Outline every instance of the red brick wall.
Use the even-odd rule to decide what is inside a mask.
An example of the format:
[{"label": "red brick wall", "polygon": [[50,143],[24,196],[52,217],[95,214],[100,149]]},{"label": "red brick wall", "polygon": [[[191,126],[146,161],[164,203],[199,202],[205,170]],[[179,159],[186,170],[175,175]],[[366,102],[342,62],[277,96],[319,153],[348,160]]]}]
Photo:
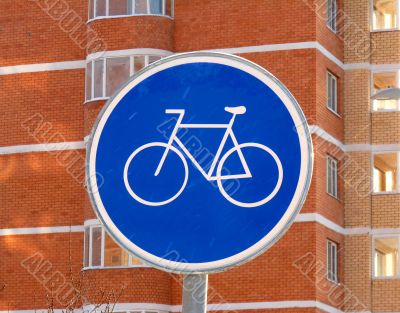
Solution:
[{"label": "red brick wall", "polygon": [[[316,119],[317,124],[337,139],[343,142],[344,138],[343,100],[344,100],[343,94],[344,90],[344,71],[318,51],[316,59],[317,65],[316,80],[317,84],[316,89],[317,112]],[[327,104],[327,70],[337,77],[338,98],[337,100],[339,116],[328,109]]]},{"label": "red brick wall", "polygon": [[102,108],[106,102],[107,101],[101,100],[99,101],[93,101],[87,102],[84,106],[84,136],[86,136],[90,134],[93,128],[95,122]]},{"label": "red brick wall", "polygon": [[7,228],[17,228],[32,227],[82,225],[84,220],[83,215],[83,201],[85,197],[84,180],[84,151],[71,150],[69,151],[55,151],[51,153],[46,152],[5,155],[0,156],[0,229]]},{"label": "red brick wall", "polygon": [[6,146],[52,142],[73,141],[80,141],[83,137],[83,117],[82,104],[84,100],[84,69],[80,70],[54,71],[0,76],[0,96],[2,100],[0,104],[2,120],[0,130],[0,146]]},{"label": "red brick wall", "polygon": [[[74,275],[74,279],[78,279],[83,256],[83,233],[52,234],[32,235],[8,236],[0,237],[0,244],[1,258],[0,262],[1,278],[1,284],[5,285],[4,289],[0,294],[0,310],[17,310],[46,308],[48,304],[46,300],[47,295],[62,293],[62,290],[68,290],[70,281],[70,268],[71,264]],[[68,253],[70,244],[73,248],[72,253]],[[55,279],[62,276],[64,279]],[[55,304],[58,308],[61,305]]]},{"label": "red brick wall", "polygon": [[[115,292],[115,298],[111,297],[111,303],[118,302],[144,302],[166,304],[171,303],[170,294],[171,277],[166,273],[151,268],[92,270],[81,272],[83,253],[83,233],[49,234],[0,237],[0,247],[2,254],[0,265],[2,276],[1,283],[6,285],[4,291],[0,293],[0,310],[44,309],[48,307],[47,297],[53,295],[55,308],[65,308],[65,302],[61,298],[73,287],[82,293],[85,298],[92,303],[105,303],[101,295],[102,291]],[[69,246],[73,247],[69,254]],[[71,268],[73,275],[71,279]]]},{"label": "red brick wall", "polygon": [[[343,291],[343,286],[344,276],[343,266],[344,262],[344,236],[337,233],[321,225],[317,224],[316,229],[317,234],[316,245],[316,258],[326,267],[322,267],[316,270],[316,280],[317,300],[336,308],[342,309],[345,301],[342,291]],[[338,254],[338,280],[340,284],[333,283],[326,278],[327,243],[327,239],[337,244]]]},{"label": "red brick wall", "polygon": [[[138,48],[152,48],[163,49],[169,51],[173,51],[173,44],[172,40],[173,36],[173,21],[170,19],[165,17],[143,16],[131,17],[103,19],[95,20],[89,23],[89,25],[95,32],[95,36],[99,36],[104,43],[107,51],[127,49]],[[90,32],[88,38],[90,41],[92,32]],[[89,53],[93,52],[89,46]]]},{"label": "red brick wall", "polygon": [[[55,10],[59,7],[50,8],[56,1],[33,0],[29,1],[23,0],[2,0],[0,3],[0,13],[1,32],[0,41],[1,51],[0,66],[64,61],[75,60],[82,60],[85,56],[85,50],[81,48],[80,44],[83,43],[83,48],[86,43],[86,30],[87,2],[79,0],[67,0],[69,8],[61,8],[59,13]],[[62,12],[72,11],[82,18],[82,22],[78,24],[72,24],[80,27],[74,32],[70,31],[71,29],[65,24],[60,23]],[[47,12],[48,12],[57,19],[52,19]],[[64,25],[65,31],[61,29],[60,25]]]},{"label": "red brick wall", "polygon": [[327,0],[307,0],[311,7],[314,7],[317,16],[316,21],[316,35],[317,41],[323,45],[327,49],[336,57],[343,61],[344,57],[343,29],[343,0],[338,0],[337,3],[338,14],[337,21],[337,29],[336,33],[329,29],[326,24],[327,20],[326,18],[327,16]]},{"label": "red brick wall", "polygon": [[309,41],[315,40],[316,31],[315,26],[315,15],[306,5],[303,1],[274,1],[254,0],[250,1],[230,0],[228,6],[225,1],[197,0],[188,1],[179,0],[175,2],[175,51],[185,51],[235,47],[270,44]]},{"label": "red brick wall", "polygon": [[[338,198],[333,197],[327,193],[327,182],[326,178],[327,170],[327,156],[329,155],[338,160],[338,170],[342,165],[343,153],[338,148],[326,141],[316,136],[313,136],[314,140],[314,165],[313,182],[315,185],[315,207],[304,206],[302,212],[317,212],[339,225],[344,226],[344,184],[343,175],[339,169],[338,182]],[[309,197],[312,196],[309,192]]]}]

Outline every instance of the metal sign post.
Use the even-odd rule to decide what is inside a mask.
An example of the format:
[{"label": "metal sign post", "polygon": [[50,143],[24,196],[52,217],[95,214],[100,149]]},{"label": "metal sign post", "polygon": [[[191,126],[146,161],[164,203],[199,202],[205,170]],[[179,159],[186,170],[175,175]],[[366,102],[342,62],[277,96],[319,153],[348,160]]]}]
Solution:
[{"label": "metal sign post", "polygon": [[207,303],[208,279],[208,274],[190,274],[184,276],[183,284],[182,297],[182,313],[206,313]]}]

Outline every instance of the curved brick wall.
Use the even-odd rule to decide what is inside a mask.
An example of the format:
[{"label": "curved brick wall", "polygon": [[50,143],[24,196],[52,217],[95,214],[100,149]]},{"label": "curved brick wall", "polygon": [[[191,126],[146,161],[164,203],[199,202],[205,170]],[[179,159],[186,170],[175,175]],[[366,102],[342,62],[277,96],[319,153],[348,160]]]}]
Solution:
[{"label": "curved brick wall", "polygon": [[93,101],[87,102],[84,106],[84,136],[90,135],[91,132],[93,128],[95,122],[102,108],[106,102],[106,100],[96,100],[98,101]]},{"label": "curved brick wall", "polygon": [[[152,48],[172,51],[173,47],[172,37],[173,25],[173,21],[169,18],[165,17],[147,16],[130,16],[132,17],[98,19],[91,21],[88,25],[88,39],[90,42],[92,33],[98,34],[104,44],[104,51],[122,50],[137,48]],[[170,275],[154,269],[148,268],[133,268],[129,269],[102,269],[98,270],[94,269],[86,270],[85,274],[93,280],[99,285],[103,286],[107,289],[115,288],[117,281],[119,286],[125,285],[126,288],[118,301],[123,302],[154,303],[167,304],[171,304],[171,279]],[[85,137],[90,134],[98,115],[106,101],[100,100],[98,101],[89,101],[83,105],[83,132]],[[85,197],[84,212],[84,220],[96,218],[88,197]],[[95,45],[88,48],[88,54],[98,51]]]},{"label": "curved brick wall", "polygon": [[[130,16],[132,17],[96,19],[92,21],[87,25],[92,29],[88,31],[88,41],[92,40],[93,36],[99,36],[104,44],[102,48],[106,51],[140,48],[154,48],[172,51],[173,47],[172,37],[173,35],[173,22],[169,17],[149,16]],[[95,45],[88,47],[88,54],[98,52]]]}]

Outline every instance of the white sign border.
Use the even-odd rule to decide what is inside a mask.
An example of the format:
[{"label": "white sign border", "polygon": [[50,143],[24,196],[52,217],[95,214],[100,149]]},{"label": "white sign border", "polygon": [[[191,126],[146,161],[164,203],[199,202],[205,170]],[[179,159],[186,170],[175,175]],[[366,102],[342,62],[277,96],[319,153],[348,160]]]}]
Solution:
[{"label": "white sign border", "polygon": [[[311,135],[309,131],[307,121],[299,105],[294,97],[284,85],[268,71],[258,65],[243,58],[228,54],[212,52],[191,52],[174,55],[157,61],[136,74],[110,98],[101,111],[93,128],[88,144],[86,166],[89,196],[98,217],[110,235],[120,246],[148,264],[162,270],[177,273],[186,273],[195,274],[220,272],[249,261],[264,252],[279,240],[291,226],[305,201],[311,182],[313,167],[313,151]],[[230,66],[244,71],[258,79],[274,91],[285,105],[293,120],[297,130],[300,142],[301,158],[300,176],[295,193],[287,210],[280,220],[269,233],[254,245],[239,253],[230,257],[216,261],[201,263],[190,263],[167,260],[149,253],[137,246],[126,237],[120,231],[112,221],[103,205],[101,198],[98,192],[96,169],[96,157],[99,140],[103,129],[110,115],[123,97],[138,84],[149,77],[160,71],[179,65],[198,62],[215,63]],[[178,259],[180,254],[176,251]]]}]

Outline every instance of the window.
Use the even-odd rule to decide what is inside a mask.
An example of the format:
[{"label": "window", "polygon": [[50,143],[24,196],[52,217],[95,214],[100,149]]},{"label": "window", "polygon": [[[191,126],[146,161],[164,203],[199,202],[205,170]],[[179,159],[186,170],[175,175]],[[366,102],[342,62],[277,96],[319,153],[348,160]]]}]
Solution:
[{"label": "window", "polygon": [[338,186],[337,177],[337,160],[330,156],[328,156],[327,159],[327,193],[331,195],[332,196],[337,198],[338,194],[338,189],[337,184]]},{"label": "window", "polygon": [[94,69],[92,77],[94,85],[93,88],[93,97],[96,98],[100,98],[104,96],[103,89],[104,91],[104,64],[103,60],[97,60],[95,61],[94,62],[93,69]]},{"label": "window", "polygon": [[400,239],[400,235],[388,235],[384,237],[374,237],[373,247],[374,251],[373,255],[374,273],[374,277],[386,278],[391,277],[396,277],[400,276],[399,267],[400,266],[399,261]]},{"label": "window", "polygon": [[89,62],[86,67],[86,82],[85,80],[86,87],[85,85],[86,91],[86,99],[91,99],[92,97],[92,62]]},{"label": "window", "polygon": [[327,243],[327,279],[333,282],[337,283],[338,281],[338,267],[337,269],[338,261],[337,263],[338,255],[337,244],[332,241],[328,240]]},{"label": "window", "polygon": [[140,15],[161,15],[168,16],[172,17],[173,11],[173,0],[89,0],[89,20],[98,17],[102,18],[107,17],[125,16]]},{"label": "window", "polygon": [[140,260],[129,254],[115,243],[111,237],[107,234],[102,226],[98,225],[86,226],[85,229],[84,260],[84,266],[87,267],[142,267],[146,266]]},{"label": "window", "polygon": [[388,153],[378,153],[374,154],[373,159],[373,192],[378,193],[383,193],[398,192],[399,188],[398,184],[399,180],[398,167],[400,158],[400,154],[397,152],[390,152]]},{"label": "window", "polygon": [[372,26],[372,30],[388,30],[395,29],[399,27],[399,23],[398,19],[400,8],[399,9],[400,4],[400,0],[372,0],[373,2]]},{"label": "window", "polygon": [[[381,90],[385,89],[390,88],[400,87],[400,71],[391,71],[389,72],[381,72],[372,74],[372,80],[373,84],[372,89],[374,94]],[[400,100],[373,100],[372,107],[373,111],[400,110]]]},{"label": "window", "polygon": [[132,1],[124,0],[109,0],[109,10],[108,15],[111,16],[126,15],[131,13],[132,11]]},{"label": "window", "polygon": [[106,59],[106,96],[112,95],[116,91],[119,86],[129,78],[130,74],[130,57],[121,57],[119,58],[110,58]]},{"label": "window", "polygon": [[337,98],[337,80],[336,76],[329,72],[327,72],[327,107],[332,111],[335,113],[338,113]]},{"label": "window", "polygon": [[159,60],[162,56],[126,56],[122,57],[113,57],[97,59],[92,61],[89,61],[86,66],[86,101],[98,99],[102,99],[110,97],[129,77],[149,64]]},{"label": "window", "polygon": [[327,25],[332,31],[336,32],[337,7],[337,1],[335,0],[328,0],[327,3]]}]

